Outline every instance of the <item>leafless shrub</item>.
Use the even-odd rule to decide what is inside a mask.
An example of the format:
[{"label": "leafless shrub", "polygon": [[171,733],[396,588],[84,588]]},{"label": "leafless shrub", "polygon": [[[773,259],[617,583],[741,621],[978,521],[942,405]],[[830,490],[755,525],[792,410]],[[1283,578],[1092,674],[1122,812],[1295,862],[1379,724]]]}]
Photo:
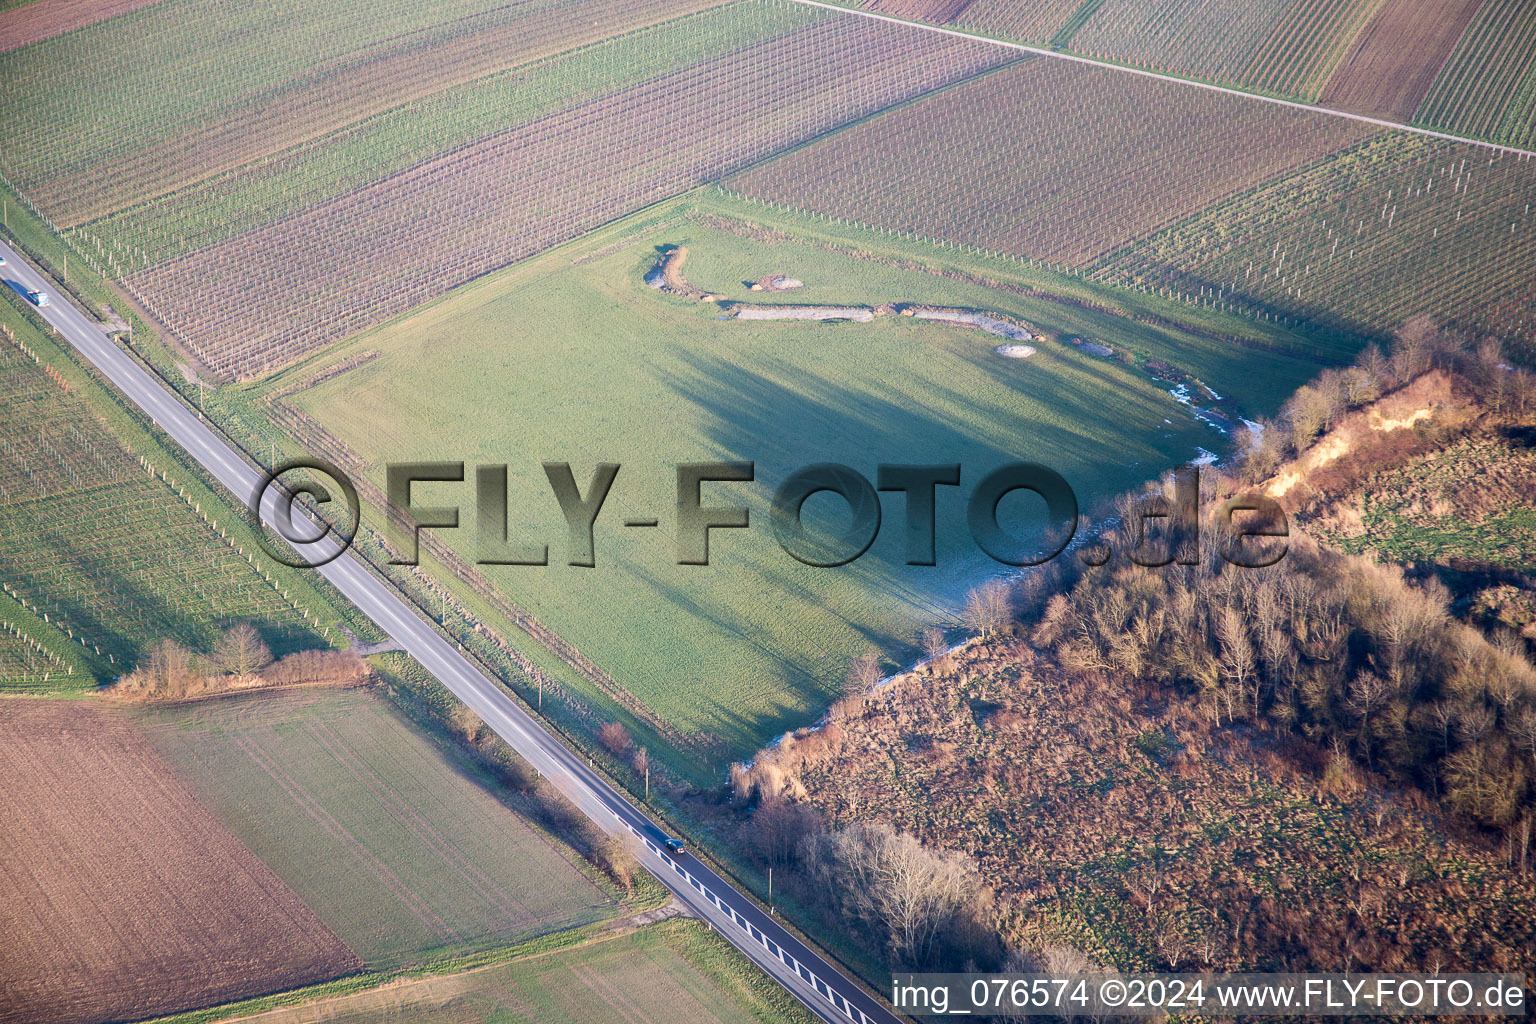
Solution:
[{"label": "leafless shrub", "polygon": [[621,724],[617,722],[607,722],[598,729],[598,737],[599,741],[605,749],[616,757],[623,757],[632,745],[632,739],[627,729]]},{"label": "leafless shrub", "polygon": [[468,706],[462,703],[455,706],[449,717],[450,725],[455,733],[463,737],[469,744],[474,744],[480,736],[484,727],[484,722],[476,712]]},{"label": "leafless shrub", "polygon": [[860,698],[866,696],[882,678],[879,653],[872,650],[854,659],[850,667],[847,678],[848,695]]}]

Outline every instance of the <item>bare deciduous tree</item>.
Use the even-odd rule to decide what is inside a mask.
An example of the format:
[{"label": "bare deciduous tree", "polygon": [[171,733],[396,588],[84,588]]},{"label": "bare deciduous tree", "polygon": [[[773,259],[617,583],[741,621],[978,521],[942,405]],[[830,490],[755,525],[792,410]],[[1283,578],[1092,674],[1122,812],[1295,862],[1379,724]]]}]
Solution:
[{"label": "bare deciduous tree", "polygon": [[789,864],[808,836],[816,832],[821,823],[814,810],[781,798],[762,802],[751,819],[750,826],[752,843],[763,861],[770,866],[781,868]]},{"label": "bare deciduous tree", "polygon": [[1393,687],[1390,681],[1370,672],[1361,672],[1349,683],[1347,706],[1360,720],[1359,739],[1365,752],[1368,765],[1372,763],[1372,751],[1371,717],[1391,698]]},{"label": "bare deciduous tree", "polygon": [[141,670],[147,689],[158,695],[172,698],[186,695],[194,686],[198,678],[193,666],[193,655],[174,640],[161,639],[152,646]]},{"label": "bare deciduous tree", "polygon": [[850,667],[847,678],[848,692],[853,696],[862,698],[867,695],[881,679],[880,658],[878,653],[872,650],[854,659]]},{"label": "bare deciduous tree", "polygon": [[922,647],[924,655],[930,664],[936,669],[940,668],[946,657],[948,646],[946,639],[942,630],[935,626],[929,626],[922,635]]},{"label": "bare deciduous tree", "polygon": [[963,615],[971,631],[984,638],[990,638],[1003,630],[1008,624],[1012,616],[1012,602],[1007,584],[1000,580],[991,580],[976,587],[968,594]]},{"label": "bare deciduous tree", "polygon": [[214,663],[225,672],[238,676],[247,676],[261,669],[272,661],[272,654],[253,625],[249,623],[240,623],[224,631],[216,645],[213,654]]},{"label": "bare deciduous tree", "polygon": [[[1222,672],[1226,683],[1222,689],[1226,701],[1229,720],[1235,718],[1237,701],[1246,699],[1250,682],[1255,677],[1256,661],[1255,652],[1242,616],[1234,607],[1221,608],[1216,618],[1216,633],[1220,646]],[[1254,712],[1257,716],[1258,687],[1254,682]]]},{"label": "bare deciduous tree", "polygon": [[842,900],[845,909],[885,928],[894,956],[900,962],[914,966],[928,964],[940,933],[979,890],[979,878],[974,864],[963,855],[931,850],[910,834],[897,833],[884,824],[858,822],[836,833],[823,834],[805,844],[807,865],[820,873],[823,883]]}]

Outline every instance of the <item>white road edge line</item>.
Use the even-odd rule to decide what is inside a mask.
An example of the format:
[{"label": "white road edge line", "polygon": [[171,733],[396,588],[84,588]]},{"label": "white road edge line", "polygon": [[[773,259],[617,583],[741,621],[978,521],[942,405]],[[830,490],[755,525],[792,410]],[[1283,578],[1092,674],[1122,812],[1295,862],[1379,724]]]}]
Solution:
[{"label": "white road edge line", "polygon": [[868,19],[896,24],[911,28],[1051,58],[1085,64],[1112,71],[1145,77],[1232,96],[1369,124],[1385,128],[1527,157],[1536,157],[1536,152],[1413,126],[1399,122],[1296,101],[1287,100],[1214,84],[1031,45],[1011,42],[973,33],[848,7],[819,0],[789,0],[795,3]]}]

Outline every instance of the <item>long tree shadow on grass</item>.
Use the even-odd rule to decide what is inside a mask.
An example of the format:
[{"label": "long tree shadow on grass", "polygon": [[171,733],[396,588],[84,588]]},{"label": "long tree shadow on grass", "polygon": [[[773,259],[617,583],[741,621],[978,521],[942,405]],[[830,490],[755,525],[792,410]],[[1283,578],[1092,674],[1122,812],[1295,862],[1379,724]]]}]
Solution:
[{"label": "long tree shadow on grass", "polygon": [[[1161,397],[1136,384],[1131,372],[1112,364],[1070,365],[1072,388],[1044,395],[994,389],[986,396],[969,394],[944,379],[923,380],[908,394],[894,384],[876,380],[856,388],[835,383],[782,363],[761,363],[750,368],[688,350],[677,355],[688,371],[665,383],[703,416],[701,429],[720,458],[755,462],[753,529],[768,530],[767,502],[787,474],[817,461],[844,462],[874,481],[877,463],[962,463],[961,487],[938,488],[938,568],[905,565],[905,506],[900,494],[886,495],[880,537],[863,558],[842,567],[778,573],[761,580],[766,602],[775,590],[818,615],[833,617],[863,643],[900,662],[914,654],[914,634],[926,620],[953,614],[970,586],[1009,569],[978,551],[965,526],[965,499],[984,474],[1008,461],[1038,461],[1059,471],[1074,486],[1082,509],[1173,464],[1151,436],[1137,431],[1134,424],[1159,424],[1151,404]],[[818,631],[786,619],[782,634],[760,637],[737,613],[720,611],[670,571],[641,576],[668,602],[784,663],[782,705],[758,715],[736,708],[720,708],[714,718],[726,722],[724,740],[733,750],[752,749],[765,738],[804,723],[806,707],[824,706],[841,687],[843,671],[860,649],[841,650],[822,670],[806,666],[796,638]],[[847,582],[835,593],[847,597],[848,585],[884,609],[906,609],[909,627],[897,635],[858,617],[859,605],[830,600],[828,591],[812,583],[809,572],[841,573]],[[1007,371],[987,345],[958,357],[987,373]],[[1065,376],[1042,366],[1041,387],[1061,384]],[[1015,393],[1021,402],[1004,404]]]}]

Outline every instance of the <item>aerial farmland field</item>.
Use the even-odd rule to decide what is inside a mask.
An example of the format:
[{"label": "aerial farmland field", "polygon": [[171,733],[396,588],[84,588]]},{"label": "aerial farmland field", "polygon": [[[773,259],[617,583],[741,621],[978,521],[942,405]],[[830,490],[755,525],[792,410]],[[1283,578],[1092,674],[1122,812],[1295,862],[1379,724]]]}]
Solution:
[{"label": "aerial farmland field", "polygon": [[[1014,0],[975,0],[947,19],[958,26],[1013,40],[1044,43],[1054,38],[1083,5],[1079,0],[1041,0],[1022,4]],[[938,21],[935,17],[915,12],[901,12],[903,16],[929,21]],[[884,6],[871,4],[871,9],[884,10]]]},{"label": "aerial farmland field", "polygon": [[1209,0],[900,0],[862,0],[861,7],[880,14],[958,28],[1005,40],[1052,47],[1092,58],[1350,112],[1373,115],[1515,146],[1528,145],[1536,85],[1531,38],[1536,29],[1536,10],[1520,0],[1459,0],[1430,9],[1411,0],[1255,0],[1238,4]]},{"label": "aerial farmland field", "polygon": [[1416,122],[1445,131],[1470,135],[1513,146],[1530,147],[1536,138],[1536,8],[1522,0],[1485,0],[1452,54],[1445,62],[1415,118]]},{"label": "aerial farmland field", "polygon": [[595,45],[582,46],[420,96],[316,139],[264,156],[258,163],[238,166],[91,221],[85,230],[111,239],[116,261],[124,271],[142,270],[269,223],[404,170],[437,153],[458,148],[656,76],[817,21],[815,15],[784,12],[773,18],[750,18],[741,5],[727,5],[641,27]]},{"label": "aerial farmland field", "polygon": [[581,946],[457,974],[410,980],[382,988],[243,1018],[254,1024],[300,1024],[320,1018],[338,1024],[374,1024],[405,1019],[424,1024],[490,1024],[505,1021],[536,1021],[540,1024],[583,1024],[603,1020],[621,1020],[629,1024],[663,1024],[683,1020],[715,1024],[750,1024],[811,1019],[764,985],[765,979],[749,980],[754,970],[719,938],[694,922],[667,921],[624,934],[604,936]]},{"label": "aerial farmland field", "polygon": [[1266,91],[1309,99],[1315,98],[1318,80],[1331,68],[1378,0],[1262,0],[1234,5],[1197,0],[1107,0],[1099,5],[1070,39],[1073,50],[1197,78],[1257,87]]},{"label": "aerial farmland field", "polygon": [[22,630],[41,642],[46,632],[63,641],[81,663],[75,671],[36,664],[39,673],[6,677],[5,688],[91,687],[122,673],[149,639],[168,636],[206,652],[221,630],[238,621],[254,623],[277,654],[324,644],[326,606],[305,579],[273,583],[275,564],[257,555],[228,512],[222,524],[174,465],[146,463],[129,451],[120,432],[91,409],[81,378],[55,368],[64,358],[52,341],[7,303],[0,311],[0,563],[7,603],[32,622]]},{"label": "aerial farmland field", "polygon": [[897,1024],[938,991],[892,979],[929,972],[1532,972],[1536,813],[1536,276],[1536,0],[20,0],[0,3],[0,1024],[415,1022],[430,1024]]},{"label": "aerial farmland field", "polygon": [[[867,121],[726,180],[726,187],[750,196],[860,221],[865,224],[1075,266],[1228,195],[1344,147],[1370,133],[1367,126],[1059,61],[1037,59],[979,77]],[[1291,140],[1283,148],[1268,144],[1275,133]]]},{"label": "aerial farmland field", "polygon": [[76,1024],[141,1018],[320,981],[359,969],[358,957],[288,887],[203,806],[119,710],[88,707],[80,701],[0,700],[0,835],[0,931],[7,937],[0,953],[0,1020],[17,1024],[45,1019]]},{"label": "aerial farmland field", "polygon": [[1444,5],[1435,18],[1426,18],[1418,5],[1407,0],[1385,0],[1348,50],[1320,95],[1320,103],[1340,109],[1379,115],[1405,121],[1413,117],[1446,60],[1484,0],[1462,0]]},{"label": "aerial farmland field", "polygon": [[383,180],[194,254],[128,276],[128,283],[206,362],[236,376],[254,375],[433,297],[465,281],[582,233],[625,213],[738,169],[762,156],[1012,57],[1004,51],[846,18],[793,30],[561,109],[411,167]]},{"label": "aerial farmland field", "polygon": [[[1536,197],[1536,166],[1526,154],[1501,152],[1195,90],[1045,60],[988,74],[854,126],[726,180],[729,188],[749,196],[907,233],[1084,267],[1097,278],[1132,288],[1159,289],[1267,317],[1301,317],[1337,329],[1380,337],[1421,312],[1529,345],[1536,325],[1529,306],[1530,204]],[[1001,116],[1017,127],[1005,134],[989,127]],[[884,148],[889,139],[904,140],[895,157]],[[1281,148],[1267,141],[1275,131],[1290,141]],[[928,131],[935,122],[949,127],[942,137]]]},{"label": "aerial farmland field", "polygon": [[71,31],[147,5],[158,0],[112,0],[102,3],[91,0],[5,0],[0,5],[0,12],[17,11],[8,15],[0,30],[0,53]]},{"label": "aerial farmland field", "polygon": [[1213,289],[1259,308],[1283,310],[1318,321],[1370,325],[1389,331],[1419,313],[1500,336],[1527,353],[1536,335],[1536,308],[1530,271],[1536,240],[1530,209],[1536,194],[1536,160],[1392,132],[1379,136],[1293,176],[1242,194],[1111,255],[1095,267],[1096,276],[1182,290]]},{"label": "aerial farmland field", "polygon": [[271,23],[264,3],[210,4],[205,0],[170,0],[0,56],[0,69],[13,88],[26,87],[30,102],[16,106],[0,130],[0,170],[59,224],[73,227],[97,215],[152,198],[215,173],[282,151],[426,94],[689,10],[688,3],[541,2],[489,11],[473,0],[372,4],[338,0],[307,7],[303,16]]},{"label": "aerial farmland field", "polygon": [[[1178,365],[1251,413],[1270,408],[1287,385],[1336,352],[1283,333],[1254,332],[1241,374],[1222,370],[1231,344],[1169,326],[1158,329],[1033,290],[1012,261],[957,261],[972,274],[998,275],[1002,289],[956,279],[955,258],[871,232],[839,229],[705,194],[682,207],[658,210],[504,272],[357,339],[346,351],[378,351],[377,359],[287,398],[354,454],[358,470],[382,488],[382,463],[450,450],[467,460],[510,464],[512,536],[551,542],[548,568],[479,566],[481,575],[618,680],[659,720],[689,736],[687,755],[715,765],[810,714],[837,691],[850,660],[872,645],[904,659],[922,623],[952,617],[967,589],[999,568],[949,531],[936,568],[902,568],[896,531],[884,530],[868,556],[842,569],[814,569],[791,561],[766,530],[766,499],[787,473],[813,461],[844,461],[873,476],[875,461],[963,461],[971,481],[1006,457],[1039,457],[1069,477],[1085,508],[1143,472],[1187,460],[1223,438],[1136,364],[1153,357]],[[719,498],[744,500],[758,529],[716,534],[710,567],[677,566],[669,528],[643,535],[598,527],[598,571],[568,567],[540,462],[570,460],[580,481],[601,460],[623,464],[611,498],[616,516],[659,512],[675,503],[674,462],[754,458],[758,484],[717,486]],[[1053,339],[1027,360],[1003,359],[991,334],[891,315],[864,325],[720,321],[718,308],[660,294],[641,280],[667,244],[687,244],[689,281],[703,289],[741,297],[747,282],[777,271],[805,280],[805,302],[866,305],[907,301],[992,310],[1019,317]],[[473,530],[439,532],[468,562],[477,556]],[[1090,339],[1123,353],[1130,364],[1092,354],[1065,339]],[[441,414],[450,390],[459,409],[505,409],[496,417]],[[456,494],[448,485],[419,485],[424,504]],[[518,324],[545,324],[541,339],[519,341]],[[960,516],[959,497],[941,493],[940,515]]]},{"label": "aerial farmland field", "polygon": [[222,699],[181,708],[144,712],[149,739],[194,785],[201,799],[371,967],[388,967],[500,945],[614,916],[618,899],[577,865],[575,854],[500,802],[466,760],[428,738],[387,703],[365,691]]},{"label": "aerial farmland field", "polygon": [[260,17],[256,7],[207,19],[212,37],[178,32],[175,51],[131,61],[107,60],[121,39],[160,39],[175,19],[197,19],[197,3],[175,0],[0,56],[7,79],[35,85],[39,97],[0,128],[0,173],[162,321],[209,368],[238,378],[261,373],[491,270],[883,107],[1014,58],[1005,50],[790,4],[741,2],[687,16],[704,3],[655,3],[639,10],[602,0],[480,13],[448,2],[350,21],[351,5],[337,2],[296,21],[231,76],[198,59],[204,49],[247,38],[240,19]]}]

